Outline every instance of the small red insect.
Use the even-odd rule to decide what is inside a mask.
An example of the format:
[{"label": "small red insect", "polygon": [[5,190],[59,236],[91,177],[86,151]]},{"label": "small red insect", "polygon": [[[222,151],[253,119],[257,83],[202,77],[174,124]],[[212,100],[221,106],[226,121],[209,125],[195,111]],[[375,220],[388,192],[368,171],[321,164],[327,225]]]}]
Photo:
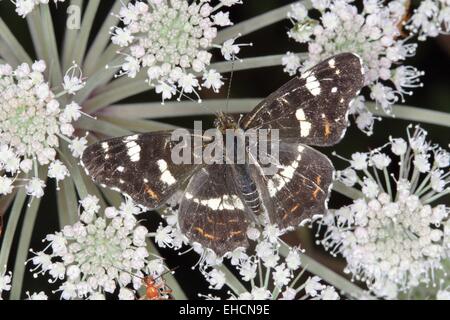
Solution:
[{"label": "small red insect", "polygon": [[[146,287],[146,293],[145,297],[141,298],[141,300],[170,300],[170,296],[173,291],[165,282],[162,278],[164,274],[156,278],[150,276],[146,276],[143,280],[143,282]],[[169,296],[168,298],[165,296]]]},{"label": "small red insect", "polygon": [[143,283],[146,288],[146,292],[144,296],[143,296],[138,300],[171,300],[171,295],[173,291],[165,282],[163,278],[166,274],[171,273],[179,268],[177,267],[167,271],[156,277],[152,276],[147,276],[143,277],[136,275],[124,270],[116,268],[121,271],[129,274],[134,277],[141,279]]}]

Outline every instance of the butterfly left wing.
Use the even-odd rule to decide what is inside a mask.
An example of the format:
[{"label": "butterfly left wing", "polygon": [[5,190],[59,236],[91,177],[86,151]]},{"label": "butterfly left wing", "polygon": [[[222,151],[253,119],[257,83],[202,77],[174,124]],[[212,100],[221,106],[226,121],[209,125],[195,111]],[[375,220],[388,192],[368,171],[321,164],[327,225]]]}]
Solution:
[{"label": "butterfly left wing", "polygon": [[324,155],[318,151],[310,147],[294,141],[294,139],[289,139],[281,142],[279,149],[279,160],[276,166],[276,174],[272,175],[265,175],[261,169],[262,167],[257,164],[251,166],[251,173],[252,177],[255,181],[265,209],[268,213],[271,223],[279,226],[283,230],[292,227],[297,227],[305,220],[312,218],[314,215],[323,214],[326,209],[329,194],[334,177],[334,168],[330,160]]},{"label": "butterfly left wing", "polygon": [[118,191],[129,196],[137,203],[149,209],[155,209],[165,204],[174,193],[179,190],[182,186],[194,173],[199,166],[190,164],[175,164],[171,161],[172,151],[176,143],[172,139],[172,131],[164,131],[141,134],[107,140],[96,143],[88,147],[82,155],[82,163],[88,175],[99,184]]},{"label": "butterfly left wing", "polygon": [[204,247],[212,249],[219,257],[240,247],[247,247],[248,243],[246,235],[248,224],[249,210],[242,198],[240,192],[235,184],[234,173],[230,165],[225,165],[213,164],[200,169],[192,178],[189,183],[180,204],[179,213],[179,225],[183,233],[190,241],[199,243]]},{"label": "butterfly left wing", "polygon": [[352,53],[342,53],[320,63],[308,71],[290,81],[263,101],[250,113],[245,116],[241,122],[242,129],[280,129],[280,138],[293,137],[305,144],[317,146],[330,146],[339,142],[343,137],[348,126],[348,109],[351,102],[364,85],[364,69],[360,58]]}]

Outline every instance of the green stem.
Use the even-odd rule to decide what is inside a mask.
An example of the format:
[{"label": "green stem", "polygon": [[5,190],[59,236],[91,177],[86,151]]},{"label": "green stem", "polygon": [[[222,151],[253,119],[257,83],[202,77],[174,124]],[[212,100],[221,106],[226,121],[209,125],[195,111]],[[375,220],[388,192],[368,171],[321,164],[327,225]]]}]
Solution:
[{"label": "green stem", "polygon": [[25,62],[29,64],[32,64],[32,60],[18,41],[14,35],[10,30],[1,17],[0,19],[0,36],[8,47],[13,52],[15,56],[21,63]]},{"label": "green stem", "polygon": [[[427,109],[408,106],[398,105],[393,105],[393,116],[398,119],[419,122],[448,127],[450,127],[450,113],[443,112],[431,110]],[[376,107],[375,103],[369,102],[367,104],[369,111],[376,115],[388,118],[392,116],[386,114],[381,109]]]},{"label": "green stem", "polygon": [[[233,26],[227,28],[219,32],[214,42],[216,44],[220,44],[224,42],[229,39],[234,38],[240,35],[246,35],[263,28],[271,25],[287,18],[287,15],[291,8],[291,4],[289,4],[284,6],[265,13],[237,24]],[[306,5],[306,6],[310,6],[309,1]]]},{"label": "green stem", "polygon": [[364,198],[364,196],[362,192],[354,188],[348,187],[346,186],[342,183],[338,181],[333,182],[333,190],[345,196],[350,199],[354,200]]},{"label": "green stem", "polygon": [[62,84],[63,80],[62,76],[62,72],[56,40],[53,22],[48,5],[41,5],[41,10],[42,26],[44,38],[44,44],[48,51],[48,56],[46,62],[50,67],[51,73],[50,82],[53,86],[57,86]]},{"label": "green stem", "polygon": [[78,204],[76,194],[76,192],[73,181],[69,178],[67,178],[60,182],[60,189],[57,193],[57,202],[58,208],[59,224],[61,229],[67,225],[72,225],[76,223],[79,219],[78,214]]},{"label": "green stem", "polygon": [[[31,240],[34,228],[41,199],[36,199],[34,198],[26,210],[18,245],[13,272],[14,277],[13,277],[11,293],[11,300],[20,300],[22,293],[24,276],[26,267],[25,263],[27,259],[30,247]],[[40,167],[39,170],[39,179],[46,180],[48,168]]]},{"label": "green stem", "polygon": [[76,124],[76,128],[85,130],[89,132],[94,132],[102,134],[108,136],[112,137],[116,137],[125,136],[133,133],[130,131],[115,125],[102,120],[97,119],[97,120],[90,118],[86,117],[82,117]]},{"label": "green stem", "polygon": [[89,76],[100,69],[98,68],[104,68],[104,62],[99,59],[103,51],[106,47],[110,39],[110,29],[117,24],[119,20],[116,15],[111,14],[113,13],[117,14],[123,4],[126,6],[130,0],[123,0],[121,1],[116,1],[110,13],[104,22],[94,41],[87,54],[84,65],[84,70]]},{"label": "green stem", "polygon": [[20,188],[15,197],[13,206],[10,213],[7,225],[6,226],[3,238],[0,254],[0,266],[4,266],[7,265],[12,245],[18,224],[21,214],[26,198],[26,193],[24,188]]},{"label": "green stem", "polygon": [[[280,66],[282,62],[282,58],[284,54],[279,55],[273,55],[258,57],[249,58],[245,58],[240,61],[239,60],[234,62],[230,61],[226,61],[222,62],[214,63],[209,66],[209,69],[213,69],[220,73],[225,73],[233,71],[239,71],[253,69],[263,68],[276,66]],[[306,53],[297,53],[301,60],[305,60],[307,57]]]},{"label": "green stem", "polygon": [[[177,102],[167,102],[163,105],[160,103],[147,103],[125,104],[111,106],[102,110],[102,115],[119,118],[138,119],[159,119],[175,117],[194,116],[212,115],[219,111],[223,111],[227,101],[223,99],[218,100],[205,100],[200,104],[196,102],[189,101]],[[246,113],[252,110],[261,100],[259,97],[255,99],[229,99],[229,113]]]},{"label": "green stem", "polygon": [[226,285],[238,296],[244,293],[248,292],[244,285],[242,283],[224,264],[216,268],[221,271],[225,274],[226,280]]},{"label": "green stem", "polygon": [[78,33],[78,36],[76,42],[76,47],[73,53],[73,60],[82,65],[84,57],[85,57],[88,40],[97,11],[100,4],[100,0],[89,0],[86,8],[81,27],[81,29]]},{"label": "green stem", "polygon": [[[70,66],[72,62],[73,58],[74,47],[76,43],[77,36],[79,32],[79,30],[75,29],[71,29],[66,26],[63,44],[63,59],[62,57],[63,64],[63,70],[67,70]],[[79,8],[83,8],[83,0],[71,0],[70,4]]]},{"label": "green stem", "polygon": [[119,127],[135,132],[144,132],[142,133],[156,131],[173,130],[179,128],[179,127],[172,125],[156,121],[152,121],[136,119],[125,119],[109,117],[101,117],[101,119],[105,121],[113,124]]}]

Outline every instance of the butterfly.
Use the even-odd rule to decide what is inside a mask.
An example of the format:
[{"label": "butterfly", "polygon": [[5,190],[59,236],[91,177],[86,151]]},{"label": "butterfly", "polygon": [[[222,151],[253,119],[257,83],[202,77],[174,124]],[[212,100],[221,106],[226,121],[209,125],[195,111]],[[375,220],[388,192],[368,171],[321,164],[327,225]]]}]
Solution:
[{"label": "butterfly", "polygon": [[279,149],[275,175],[262,174],[262,166],[257,163],[233,164],[175,164],[171,160],[174,144],[171,131],[153,132],[101,141],[88,147],[83,154],[81,161],[88,175],[104,187],[108,187],[129,196],[138,204],[148,209],[159,209],[179,190],[184,190],[179,206],[178,221],[182,233],[193,243],[197,243],[221,256],[238,248],[248,246],[247,231],[258,215],[265,214],[271,224],[278,226],[283,231],[297,227],[304,221],[325,212],[335,171],[330,159],[310,146],[326,147],[336,145],[344,136],[348,126],[349,105],[364,85],[364,69],[361,59],[353,53],[342,53],[320,63],[287,83],[264,100],[251,112],[244,116],[237,122],[233,117],[220,113],[216,123],[221,130],[229,128],[279,130]]}]

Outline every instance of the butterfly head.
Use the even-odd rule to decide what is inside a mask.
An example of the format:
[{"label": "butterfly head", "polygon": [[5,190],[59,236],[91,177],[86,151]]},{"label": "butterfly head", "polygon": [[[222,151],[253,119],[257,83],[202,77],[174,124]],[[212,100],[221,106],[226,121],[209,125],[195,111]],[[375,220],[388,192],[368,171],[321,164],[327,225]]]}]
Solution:
[{"label": "butterfly head", "polygon": [[228,129],[237,129],[238,127],[237,123],[236,122],[233,117],[222,112],[217,113],[217,118],[215,122],[215,127],[221,131],[223,134]]}]

